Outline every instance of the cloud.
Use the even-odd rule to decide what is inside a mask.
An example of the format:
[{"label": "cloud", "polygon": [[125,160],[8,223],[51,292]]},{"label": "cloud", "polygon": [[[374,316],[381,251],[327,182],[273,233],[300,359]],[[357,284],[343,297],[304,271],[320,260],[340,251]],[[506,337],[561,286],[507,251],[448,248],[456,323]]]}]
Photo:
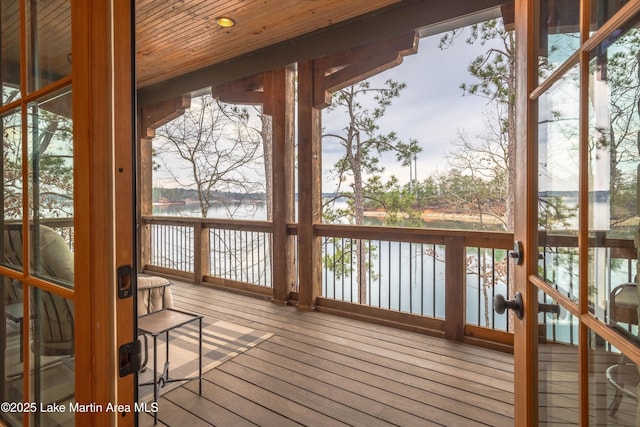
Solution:
[{"label": "cloud", "polygon": [[[488,49],[488,45],[468,45],[464,40],[466,36],[462,34],[450,48],[442,50],[438,47],[439,35],[428,37],[420,40],[418,53],[404,58],[402,64],[370,79],[372,87],[379,87],[388,79],[406,83],[406,87],[387,110],[385,115],[379,122],[381,132],[395,131],[401,140],[407,141],[411,138],[418,140],[423,150],[418,156],[418,179],[422,180],[432,174],[443,171],[447,168],[446,154],[452,149],[451,142],[456,140],[460,131],[464,131],[471,139],[483,131],[482,115],[487,106],[487,100],[478,96],[464,96],[460,84],[471,83],[473,78],[468,71],[468,67],[472,60]],[[409,180],[409,167],[400,167],[393,154],[382,157],[382,162],[386,169],[385,176],[396,175],[402,183]],[[325,140],[323,144],[323,171],[328,171],[344,152],[339,145]],[[338,132],[346,125],[345,118],[334,112],[323,111],[323,124],[326,132]],[[325,179],[324,187],[327,192],[335,184]]]}]

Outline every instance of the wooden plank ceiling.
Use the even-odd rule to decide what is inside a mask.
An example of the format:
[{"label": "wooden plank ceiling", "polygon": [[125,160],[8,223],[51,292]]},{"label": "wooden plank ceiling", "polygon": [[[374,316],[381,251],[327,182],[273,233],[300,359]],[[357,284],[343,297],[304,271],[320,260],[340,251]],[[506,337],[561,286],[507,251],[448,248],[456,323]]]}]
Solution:
[{"label": "wooden plank ceiling", "polygon": [[[170,79],[186,73],[229,60],[249,53],[356,17],[399,2],[399,0],[188,0],[170,1],[162,0],[137,0],[136,5],[136,53],[138,86],[142,87]],[[215,17],[226,16],[235,20],[236,26],[224,29],[216,24]]]},{"label": "wooden plank ceiling", "polygon": [[[212,85],[215,77],[218,83],[245,77],[265,71],[251,68],[269,62],[274,52],[282,57],[272,62],[281,64],[307,54],[320,56],[333,52],[331,47],[338,43],[345,49],[360,46],[362,41],[391,39],[416,28],[443,22],[450,23],[459,18],[494,8],[509,0],[457,0],[448,4],[418,0],[145,0],[136,0],[136,75],[139,92],[152,99],[155,93],[186,93]],[[39,87],[68,75],[71,68],[71,21],[70,0],[51,0],[34,3],[26,9],[29,26],[24,33],[29,43],[29,62],[39,68],[38,73],[30,72],[28,78],[37,77]],[[2,1],[0,7],[0,53],[3,59],[0,65],[0,79],[16,86],[20,80],[20,60],[19,1]],[[218,27],[215,17],[231,17],[237,24],[230,28]],[[225,69],[226,74],[219,72],[227,64],[236,64]],[[244,64],[239,76],[237,66],[240,62]],[[323,44],[323,49],[318,51],[317,44]],[[330,32],[333,39],[324,37]],[[168,91],[167,82],[173,85]]]}]

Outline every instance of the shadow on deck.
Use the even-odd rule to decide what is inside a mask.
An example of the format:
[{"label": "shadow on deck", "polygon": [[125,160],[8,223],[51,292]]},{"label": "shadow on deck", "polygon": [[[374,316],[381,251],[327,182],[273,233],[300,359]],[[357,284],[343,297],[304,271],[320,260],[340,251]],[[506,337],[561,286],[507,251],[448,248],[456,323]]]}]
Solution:
[{"label": "shadow on deck", "polygon": [[[335,426],[344,425],[388,426],[459,425],[513,425],[513,360],[512,355],[386,327],[315,312],[298,312],[295,308],[276,305],[271,302],[204,287],[174,281],[172,288],[175,307],[203,314],[207,317],[274,334],[267,340],[205,373],[202,396],[198,395],[197,381],[191,381],[162,395],[159,405],[158,425],[177,426],[234,426],[257,425],[282,427],[292,425]],[[153,416],[141,413],[140,426],[153,425]]]}]

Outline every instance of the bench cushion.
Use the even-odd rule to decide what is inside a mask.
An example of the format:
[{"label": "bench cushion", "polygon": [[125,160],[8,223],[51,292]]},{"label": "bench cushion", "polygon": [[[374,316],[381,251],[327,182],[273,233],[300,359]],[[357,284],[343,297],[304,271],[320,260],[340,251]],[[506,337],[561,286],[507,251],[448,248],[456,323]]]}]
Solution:
[{"label": "bench cushion", "polygon": [[171,282],[167,279],[155,276],[138,276],[137,302],[138,316],[150,313],[165,308],[173,308],[173,300],[170,286]]}]

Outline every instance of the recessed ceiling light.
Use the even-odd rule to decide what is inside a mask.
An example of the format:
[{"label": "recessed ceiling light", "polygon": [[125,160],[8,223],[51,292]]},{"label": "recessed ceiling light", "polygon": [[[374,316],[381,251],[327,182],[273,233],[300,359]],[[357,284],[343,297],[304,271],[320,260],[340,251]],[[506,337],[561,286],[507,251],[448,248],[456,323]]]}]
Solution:
[{"label": "recessed ceiling light", "polygon": [[215,22],[220,26],[226,28],[233,27],[235,24],[235,20],[229,17],[217,17],[216,19],[215,17]]}]

